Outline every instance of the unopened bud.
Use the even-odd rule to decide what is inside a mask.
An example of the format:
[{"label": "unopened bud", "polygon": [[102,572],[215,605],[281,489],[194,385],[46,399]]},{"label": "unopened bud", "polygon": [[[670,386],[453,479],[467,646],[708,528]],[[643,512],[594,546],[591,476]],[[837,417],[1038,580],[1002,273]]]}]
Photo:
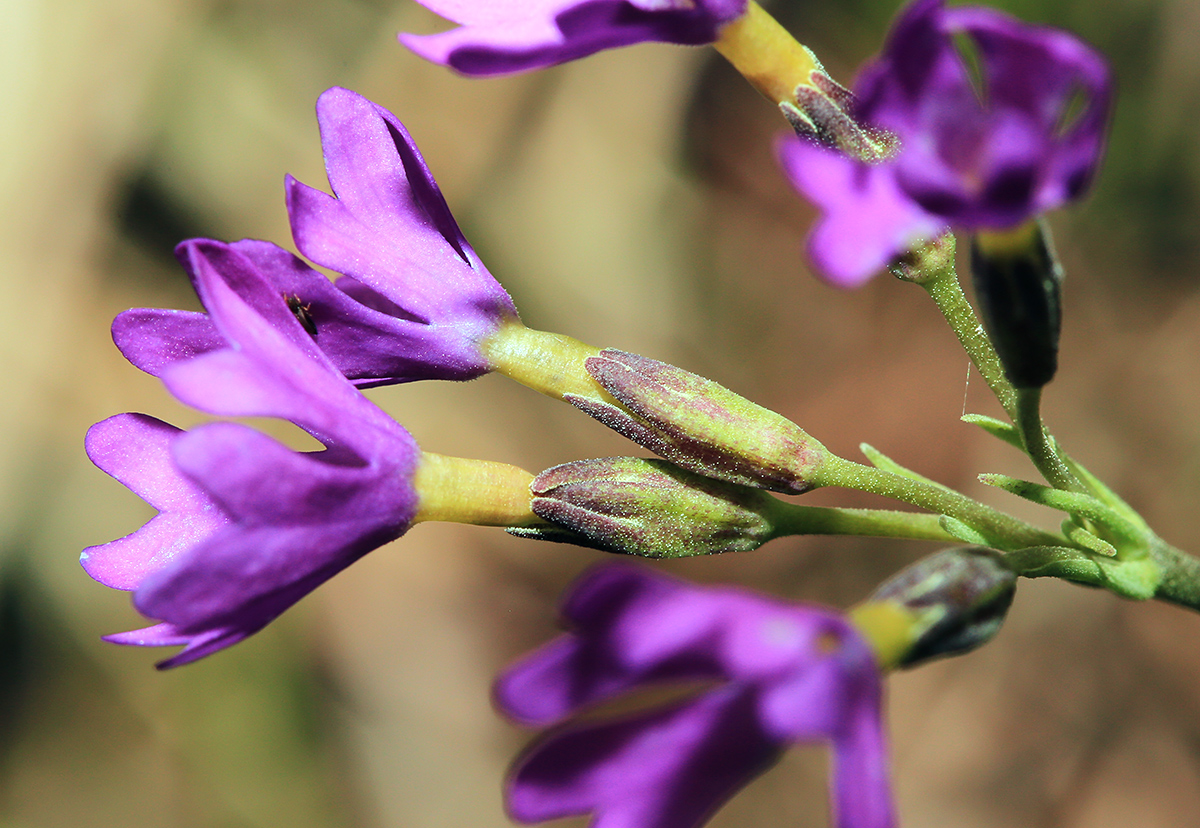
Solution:
[{"label": "unopened bud", "polygon": [[753,550],[775,536],[771,514],[775,500],[759,490],[733,485],[691,473],[662,460],[620,457],[577,461],[554,467],[538,475],[531,484],[533,513],[570,533],[519,531],[520,535],[592,546],[612,552],[656,558],[670,558]]},{"label": "unopened bud", "polygon": [[625,408],[590,399],[567,397],[569,401],[609,427],[674,464],[703,475],[738,484],[793,494],[804,492],[818,484],[817,474],[828,453],[826,448],[785,417],[753,403],[710,380],[659,361],[608,348],[585,361],[589,374]]},{"label": "unopened bud", "polygon": [[1053,379],[1056,372],[1061,322],[1061,290],[1063,275],[1044,224],[1034,220],[1012,231],[979,233],[971,243],[971,266],[975,290],[984,322],[1009,380],[1016,388],[1041,388]]},{"label": "unopened bud", "polygon": [[897,665],[908,668],[931,659],[967,652],[989,641],[1001,627],[1015,592],[1016,575],[1004,562],[1000,554],[982,547],[962,547],[944,550],[914,563],[883,584],[865,603],[892,603],[907,611],[917,624],[908,637],[911,643]]}]

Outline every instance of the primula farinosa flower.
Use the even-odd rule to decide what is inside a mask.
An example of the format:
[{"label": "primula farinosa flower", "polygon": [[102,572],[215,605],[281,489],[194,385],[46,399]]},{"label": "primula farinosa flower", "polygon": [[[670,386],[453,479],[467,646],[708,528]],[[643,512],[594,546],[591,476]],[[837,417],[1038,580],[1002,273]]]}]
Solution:
[{"label": "primula farinosa flower", "polygon": [[[860,102],[855,114],[867,125],[889,131],[899,138],[900,152],[879,164],[865,164],[791,137],[780,144],[781,160],[794,185],[823,212],[809,239],[809,251],[819,270],[835,285],[857,286],[910,248],[953,227],[968,230],[1004,230],[1083,195],[1102,156],[1112,80],[1103,57],[1067,32],[1026,24],[991,9],[976,7],[946,8],[941,0],[917,0],[899,16],[880,58],[865,69],[854,88]],[[978,61],[963,59],[955,38],[973,50]]]},{"label": "primula farinosa flower", "polygon": [[405,533],[419,507],[412,479],[421,453],[409,434],[355,390],[321,352],[283,298],[236,247],[201,241],[184,244],[181,251],[198,283],[223,347],[162,365],[161,376],[168,389],[183,402],[215,415],[277,417],[294,422],[326,446],[324,451],[297,452],[244,425],[220,421],[185,432],[144,415],[123,414],[97,424],[89,431],[85,446],[92,461],[159,510],[159,514],[132,535],[84,551],[80,560],[89,575],[109,587],[133,591],[135,608],[160,624],[107,637],[117,643],[151,646],[185,645],[183,651],[159,665],[164,668],[193,661],[252,635],[310,591],[367,552]]},{"label": "primula farinosa flower", "polygon": [[[504,323],[516,321],[518,315],[509,296],[485,268],[461,232],[422,156],[400,121],[388,111],[349,90],[334,87],[318,98],[317,111],[328,179],[335,197],[287,177],[287,207],[294,239],[303,256],[350,278],[339,279],[338,286],[366,307],[431,330],[409,334],[417,338],[416,352],[432,363],[457,365],[455,379],[477,376],[489,370],[478,345]],[[413,342],[399,339],[393,349],[399,358],[412,359]],[[314,306],[311,317],[320,330],[319,306]]]},{"label": "primula farinosa flower", "polygon": [[400,42],[424,58],[467,75],[484,76],[512,73],[547,67],[584,57],[602,50],[651,41],[690,45],[716,42],[720,28],[746,13],[747,0],[418,0],[423,6],[460,26],[444,33],[422,36],[401,33]]},{"label": "primula farinosa flower", "polygon": [[894,824],[881,723],[881,679],[870,647],[840,614],[817,607],[784,603],[737,589],[698,587],[636,567],[611,564],[591,571],[569,593],[562,611],[572,630],[509,668],[497,681],[496,696],[500,709],[521,722],[541,726],[562,722],[580,711],[647,686],[712,683],[685,700],[620,719],[587,723],[557,731],[535,746],[515,767],[506,796],[511,815],[523,824],[590,813],[593,828],[695,828],[743,786],[774,763],[789,744],[819,740],[831,742],[835,754],[833,787],[838,828],[885,828]]},{"label": "primula farinosa flower", "polygon": [[[393,115],[349,90],[334,88],[321,95],[317,108],[329,179],[338,197],[332,197],[287,178],[288,205],[297,246],[314,261],[345,274],[334,284],[293,255],[267,242],[245,240],[231,245],[273,288],[272,306],[282,295],[309,334],[343,374],[360,387],[425,379],[467,380],[489,371],[479,343],[518,315],[509,296],[483,266],[462,235],[424,161],[401,123]],[[226,346],[224,339],[204,313],[138,308],[119,315],[113,326],[114,340],[136,366],[156,375],[173,362]],[[185,251],[180,257],[207,308],[206,292]]]}]

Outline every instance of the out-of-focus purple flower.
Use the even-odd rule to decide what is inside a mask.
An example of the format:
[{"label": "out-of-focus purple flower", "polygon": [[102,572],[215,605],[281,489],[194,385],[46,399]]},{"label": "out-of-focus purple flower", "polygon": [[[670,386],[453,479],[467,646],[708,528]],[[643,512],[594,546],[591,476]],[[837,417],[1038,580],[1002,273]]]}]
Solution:
[{"label": "out-of-focus purple flower", "polygon": [[[979,7],[946,8],[941,0],[916,0],[899,16],[881,56],[864,70],[854,88],[859,101],[855,115],[867,125],[889,131],[900,139],[900,153],[879,164],[862,163],[790,136],[779,145],[781,160],[794,185],[823,211],[809,241],[809,251],[819,270],[834,284],[858,286],[911,247],[953,227],[968,230],[1006,229],[1081,196],[1090,184],[1102,154],[1113,83],[1103,57],[1072,35],[1059,30],[1025,24],[997,11]],[[978,79],[955,43],[963,37],[977,56]]]},{"label": "out-of-focus purple flower", "polygon": [[[308,258],[343,274],[334,284],[293,255],[269,242],[243,240],[230,246],[252,265],[276,294],[267,301],[276,305],[282,296],[309,334],[343,374],[359,387],[426,379],[469,380],[490,370],[479,344],[518,314],[508,295],[483,266],[462,235],[424,161],[402,124],[391,114],[351,91],[334,87],[320,97],[317,107],[328,173],[336,198],[288,178],[286,182],[289,210],[296,243]],[[119,348],[137,366],[157,376],[172,363],[225,347],[224,339],[204,313],[137,308],[117,316],[112,333]],[[207,291],[184,248],[180,258],[207,308]]]},{"label": "out-of-focus purple flower", "polygon": [[416,514],[418,502],[412,479],[421,453],[409,434],[355,390],[319,349],[284,300],[237,248],[216,242],[194,241],[180,249],[200,285],[222,347],[162,366],[161,379],[175,396],[189,405],[217,415],[278,417],[293,422],[325,445],[324,451],[297,452],[239,423],[214,423],[184,432],[145,415],[118,415],[91,428],[85,444],[91,460],[159,510],[159,514],[134,534],[84,551],[80,560],[90,576],[110,587],[134,591],[135,608],[160,624],[106,638],[117,643],[151,646],[184,645],[183,651],[159,665],[164,668],[193,661],[252,635],[311,590],[371,550],[403,534]]},{"label": "out-of-focus purple flower", "polygon": [[830,741],[835,754],[833,788],[838,828],[885,828],[894,825],[881,720],[881,679],[869,646],[840,614],[816,607],[784,603],[737,589],[698,587],[630,565],[607,565],[588,573],[567,596],[562,612],[573,629],[511,667],[497,680],[496,697],[501,710],[523,723],[542,726],[558,723],[583,709],[650,685],[712,683],[687,699],[626,718],[570,727],[553,733],[518,762],[508,786],[508,807],[515,820],[529,824],[566,816],[592,814],[592,828],[695,828],[795,742]]},{"label": "out-of-focus purple flower", "polygon": [[720,28],[746,12],[747,0],[418,0],[423,6],[460,26],[444,33],[422,36],[401,33],[400,42],[428,60],[474,76],[498,75],[537,69],[585,57],[602,50],[651,41],[688,45],[716,42]]}]

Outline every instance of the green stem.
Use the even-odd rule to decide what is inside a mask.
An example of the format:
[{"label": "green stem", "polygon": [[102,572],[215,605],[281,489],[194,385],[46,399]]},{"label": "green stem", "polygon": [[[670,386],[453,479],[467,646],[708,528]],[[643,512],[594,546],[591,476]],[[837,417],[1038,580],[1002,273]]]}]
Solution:
[{"label": "green stem", "polygon": [[1156,590],[1155,597],[1160,599],[1196,610],[1200,610],[1200,560],[1156,538],[1150,545],[1150,556],[1162,569],[1162,579]]},{"label": "green stem", "polygon": [[888,510],[804,506],[773,498],[771,519],[775,529],[773,537],[796,535],[845,535],[938,541],[953,543],[957,540],[940,526],[938,515]]},{"label": "green stem", "polygon": [[837,456],[829,456],[822,465],[818,485],[835,486],[869,492],[911,504],[939,515],[948,515],[981,532],[996,549],[1006,550],[1035,546],[1058,546],[1064,544],[1064,538],[1046,532],[946,487],[856,463]]},{"label": "green stem", "polygon": [[1040,473],[1054,488],[1086,494],[1087,490],[1078,480],[1061,457],[1053,440],[1049,438],[1040,415],[1041,388],[1022,388],[1017,390],[1017,415],[1014,421],[1020,433],[1027,453]]},{"label": "green stem", "polygon": [[952,264],[938,270],[920,284],[929,294],[966,351],[970,359],[1011,419],[1016,420],[1017,394],[1007,379],[999,358],[979,319],[964,294],[954,268]]}]

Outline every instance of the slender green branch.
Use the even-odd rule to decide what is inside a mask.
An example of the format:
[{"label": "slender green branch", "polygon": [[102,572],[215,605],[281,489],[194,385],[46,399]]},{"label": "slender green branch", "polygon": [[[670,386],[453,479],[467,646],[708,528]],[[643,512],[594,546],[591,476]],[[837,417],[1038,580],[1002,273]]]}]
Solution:
[{"label": "slender green branch", "polygon": [[920,283],[933,300],[964,348],[972,362],[1011,419],[1016,420],[1017,404],[1017,394],[1006,377],[1000,360],[978,317],[966,298],[952,264],[940,269],[929,278]]},{"label": "slender green branch", "polygon": [[1040,410],[1041,388],[1017,388],[1017,415],[1014,421],[1021,435],[1025,449],[1037,469],[1050,484],[1058,489],[1082,493],[1087,492],[1059,454],[1056,443],[1050,438],[1041,419]]},{"label": "slender green branch", "polygon": [[938,515],[889,510],[805,506],[773,498],[771,521],[774,526],[774,538],[795,535],[847,535],[924,540],[953,543],[957,540],[940,527]]},{"label": "slender green branch", "polygon": [[996,549],[1009,550],[1034,546],[1058,546],[1064,544],[1064,538],[1046,532],[948,488],[857,463],[832,455],[825,462],[821,470],[820,485],[847,488],[874,493],[956,519],[979,531]]},{"label": "slender green branch", "polygon": [[1156,538],[1150,547],[1150,558],[1161,567],[1162,577],[1155,594],[1157,598],[1196,610],[1200,610],[1200,560]]}]

